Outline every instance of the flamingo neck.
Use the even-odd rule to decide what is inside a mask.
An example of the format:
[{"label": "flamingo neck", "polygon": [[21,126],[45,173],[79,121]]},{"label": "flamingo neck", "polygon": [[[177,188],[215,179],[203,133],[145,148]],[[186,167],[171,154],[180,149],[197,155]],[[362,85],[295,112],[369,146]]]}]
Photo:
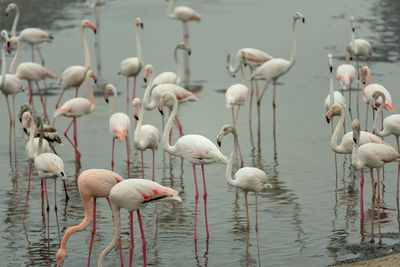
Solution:
[{"label": "flamingo neck", "polygon": [[[373,125],[374,133],[379,136],[382,137],[388,136],[388,135],[385,130],[386,130],[386,128],[382,130],[384,131],[379,130],[378,122],[379,116],[379,114],[383,113],[383,109],[385,104],[386,98],[384,94],[381,95],[382,99],[382,102],[378,109],[375,116]],[[372,101],[372,108],[374,107],[375,103],[375,101]]]},{"label": "flamingo neck", "polygon": [[362,169],[363,166],[362,165],[359,161],[358,154],[358,146],[355,142],[353,145],[352,154],[352,165],[355,169],[359,170]]},{"label": "flamingo neck", "polygon": [[142,125],[143,118],[143,114],[144,112],[142,102],[139,102],[139,120],[137,122],[135,131],[134,136],[135,134],[135,142],[140,142],[140,133]]},{"label": "flamingo neck", "polygon": [[2,37],[0,41],[1,48],[1,52],[2,68],[2,74],[0,84],[0,88],[3,89],[5,88],[6,76],[6,60],[4,48],[4,42]]},{"label": "flamingo neck", "polygon": [[[32,117],[30,118],[29,119],[30,124],[31,122],[30,129],[28,144],[29,149],[26,151],[34,151],[34,144],[35,132],[36,128],[33,122]],[[31,159],[33,159],[32,156],[34,155],[29,155],[27,156]]]},{"label": "flamingo neck", "polygon": [[333,79],[333,75],[332,71],[330,71],[329,76],[329,87],[330,103],[330,108],[334,103],[334,92]]},{"label": "flamingo neck", "polygon": [[[343,147],[338,147],[337,144],[338,135],[342,129],[344,121],[344,110],[342,109],[340,109],[340,117],[334,132],[331,139],[331,149],[336,152],[339,153],[341,153],[343,149]],[[332,121],[331,123],[333,123]]]},{"label": "flamingo neck", "polygon": [[354,54],[354,56],[356,56],[355,45],[355,29],[352,29],[352,33],[351,42],[352,50]]},{"label": "flamingo neck", "polygon": [[293,65],[295,64],[296,60],[296,53],[297,55],[296,44],[295,27],[297,19],[293,19],[292,28],[291,37],[292,45],[291,52],[291,56],[289,64],[287,68],[286,72],[290,70]]},{"label": "flamingo neck", "polygon": [[152,97],[152,101],[149,105],[148,99],[151,92],[153,88],[153,84],[155,76],[154,70],[151,67],[150,72],[150,79],[145,91],[143,98],[143,103],[144,107],[148,110],[150,110],[154,109],[157,104],[155,99],[153,98]]},{"label": "flamingo neck", "polygon": [[93,112],[95,110],[96,104],[95,98],[94,95],[92,88],[90,84],[90,79],[88,78],[90,78],[87,74],[86,80],[88,91],[91,99],[90,112]]},{"label": "flamingo neck", "polygon": [[347,52],[345,54],[345,60],[346,64],[349,64],[349,56]]},{"label": "flamingo neck", "polygon": [[176,84],[179,84],[181,80],[182,75],[182,71],[181,66],[178,59],[178,52],[177,54],[179,47],[177,46],[174,51],[174,57],[177,69],[177,79]]},{"label": "flamingo neck", "polygon": [[43,149],[43,123],[40,123],[39,130],[40,134],[39,136],[38,151],[37,155],[40,155],[42,153]]},{"label": "flamingo neck", "polygon": [[244,71],[243,64],[241,64],[240,67],[241,77],[241,81],[243,85],[246,85],[246,79],[245,81]]},{"label": "flamingo neck", "polygon": [[226,180],[229,185],[235,187],[237,187],[237,181],[232,179],[232,170],[235,152],[236,151],[238,151],[238,139],[237,135],[236,130],[232,127],[230,132],[233,134],[234,139],[233,148],[229,158],[226,170]]},{"label": "flamingo neck", "polygon": [[139,65],[140,67],[143,64],[141,50],[141,48],[139,34],[139,25],[136,25],[136,40],[137,50]]},{"label": "flamingo neck", "polygon": [[85,34],[84,28],[82,25],[81,30],[82,38],[84,49],[85,67],[86,71],[91,68],[90,67],[91,63],[90,62],[90,55],[88,46]]},{"label": "flamingo neck", "polygon": [[236,55],[236,66],[234,66],[232,54],[228,54],[227,62],[226,67],[229,73],[232,74],[236,73],[239,69],[243,62],[241,61],[243,61],[242,57],[243,57],[242,53],[244,53],[243,51],[239,50]]},{"label": "flamingo neck", "polygon": [[103,262],[105,257],[115,246],[120,237],[121,228],[120,213],[120,207],[112,203],[111,202],[114,225],[114,232],[113,237],[111,242],[102,252],[99,258],[98,265],[98,267],[102,267],[103,266]]},{"label": "flamingo neck", "polygon": [[16,40],[17,46],[16,52],[12,60],[9,70],[9,74],[15,74],[15,70],[16,62],[19,57],[20,53],[20,42],[17,38]]},{"label": "flamingo neck", "polygon": [[367,74],[365,75],[367,75],[366,82],[362,90],[363,95],[365,95],[365,89],[370,83],[371,75],[370,70],[367,66],[366,70]]},{"label": "flamingo neck", "polygon": [[117,92],[115,87],[112,88],[113,94],[113,102],[112,107],[110,113],[110,117],[116,112],[117,98]]},{"label": "flamingo neck", "polygon": [[173,108],[169,118],[168,119],[166,126],[163,133],[162,138],[163,149],[169,153],[171,154],[175,154],[176,152],[176,146],[171,146],[169,143],[169,134],[172,127],[172,124],[174,120],[177,113],[178,107],[178,102],[176,98],[177,97],[173,97]]},{"label": "flamingo neck", "polygon": [[13,24],[11,31],[11,37],[16,37],[16,32],[17,26],[19,19],[19,9],[17,5],[15,5],[16,13]]},{"label": "flamingo neck", "polygon": [[173,0],[171,3],[171,4],[168,9],[168,17],[172,19],[175,19],[176,18],[174,12],[174,10],[176,6],[176,0]]}]

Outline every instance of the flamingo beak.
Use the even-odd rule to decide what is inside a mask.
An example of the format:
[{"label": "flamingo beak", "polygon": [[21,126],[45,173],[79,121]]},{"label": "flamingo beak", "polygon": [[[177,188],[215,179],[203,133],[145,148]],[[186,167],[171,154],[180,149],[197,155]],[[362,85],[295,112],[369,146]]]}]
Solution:
[{"label": "flamingo beak", "polygon": [[334,67],[330,66],[330,72],[333,72],[333,68]]},{"label": "flamingo beak", "polygon": [[97,77],[94,73],[92,77],[94,82],[96,85],[97,83]]},{"label": "flamingo beak", "polygon": [[188,50],[188,54],[190,57],[191,53],[191,49]]},{"label": "flamingo beak", "polygon": [[97,31],[96,26],[91,23],[88,23],[88,27],[92,29],[96,35]]},{"label": "flamingo beak", "polygon": [[162,98],[159,103],[158,108],[158,109],[162,116],[163,114],[164,116],[163,110],[164,102],[164,98]]},{"label": "flamingo beak", "polygon": [[137,121],[139,119],[137,115],[134,115],[134,117]]},{"label": "flamingo beak", "polygon": [[144,24],[142,23],[140,23],[141,30],[142,29],[144,28]]},{"label": "flamingo beak", "polygon": [[303,17],[302,20],[303,23],[305,23],[305,17]]},{"label": "flamingo beak", "polygon": [[105,102],[108,104],[109,103],[108,98],[108,94],[109,96],[108,92],[105,92],[104,97]]},{"label": "flamingo beak", "polygon": [[326,118],[328,125],[330,122],[330,117],[329,119],[327,115]]},{"label": "flamingo beak", "polygon": [[147,83],[147,79],[149,72],[147,69],[144,75],[144,82]]},{"label": "flamingo beak", "polygon": [[11,53],[11,44],[9,40],[7,43],[7,52],[10,53]]},{"label": "flamingo beak", "polygon": [[217,143],[220,148],[221,146],[221,141],[217,140]]}]

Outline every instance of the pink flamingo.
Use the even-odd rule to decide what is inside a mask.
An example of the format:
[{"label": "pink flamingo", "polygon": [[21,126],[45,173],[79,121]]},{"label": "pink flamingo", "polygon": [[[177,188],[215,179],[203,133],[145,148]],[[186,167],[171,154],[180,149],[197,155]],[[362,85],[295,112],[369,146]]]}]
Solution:
[{"label": "pink flamingo", "polygon": [[90,76],[96,82],[97,79],[93,71],[89,70],[87,73],[86,81],[88,90],[91,100],[85,99],[87,98],[77,97],[73,98],[65,102],[59,109],[54,112],[53,119],[61,115],[67,117],[72,118],[71,122],[65,130],[64,135],[74,148],[77,156],[77,161],[80,161],[81,154],[78,150],[77,136],[76,127],[74,130],[74,142],[69,138],[67,134],[73,122],[76,126],[76,119],[84,115],[92,113],[95,109],[96,105],[95,99],[92,88],[91,88],[89,80]]},{"label": "pink flamingo", "polygon": [[[340,145],[338,147],[337,142],[338,136],[343,127],[344,123],[345,112],[343,107],[339,104],[333,104],[329,110],[326,114],[326,118],[329,124],[332,117],[339,114],[340,116],[339,120],[337,124],[334,132],[331,139],[331,149],[335,152],[339,154],[348,154],[352,153],[353,142],[352,138],[352,133],[350,132],[346,133],[342,138]],[[375,135],[371,133],[364,131],[360,132],[359,144],[362,145],[367,143],[371,143],[386,144],[382,139]],[[360,193],[360,218],[362,222],[364,218],[363,199],[364,172],[361,168]]]},{"label": "pink flamingo", "polygon": [[297,20],[302,20],[303,24],[305,22],[305,18],[300,12],[296,12],[293,17],[292,30],[291,34],[292,42],[291,57],[290,61],[280,58],[274,58],[264,63],[256,69],[253,72],[250,77],[250,80],[257,79],[265,79],[266,81],[264,88],[262,92],[259,96],[257,100],[258,118],[258,127],[260,130],[260,103],[270,81],[272,80],[274,85],[273,92],[273,99],[274,123],[274,130],[275,126],[276,116],[275,111],[276,103],[275,105],[276,97],[276,83],[278,78],[288,72],[292,68],[295,63],[296,59],[296,47],[295,26]]},{"label": "pink flamingo", "polygon": [[[153,87],[155,73],[154,75],[154,69],[152,65],[148,64],[145,68],[145,72],[144,77],[145,81],[147,82],[148,75],[150,74],[150,80],[146,88],[143,98],[143,104],[146,109],[150,110],[154,109],[161,98],[165,92],[169,91],[173,93],[176,97],[178,99],[179,103],[183,102],[192,101],[198,101],[198,98],[194,94],[187,90],[175,84],[160,84],[159,86]],[[181,137],[183,135],[182,130],[182,126],[176,116],[175,119],[178,125]],[[151,104],[148,99],[151,92]]]},{"label": "pink flamingo", "polygon": [[136,94],[135,95],[136,85],[136,78],[137,76],[140,72],[143,66],[143,61],[141,52],[141,48],[139,36],[139,28],[140,26],[143,30],[143,23],[141,19],[140,18],[136,18],[136,37],[137,53],[138,57],[130,57],[123,60],[120,64],[118,74],[122,74],[122,75],[126,76],[127,93],[126,97],[127,105],[127,113],[129,113],[129,104],[130,100],[129,95],[129,78],[133,76],[133,83],[134,81],[133,89],[133,93],[132,100],[135,98]]},{"label": "pink flamingo", "polygon": [[[44,42],[50,42],[54,39],[52,35],[39,28],[27,28],[20,32],[18,39],[27,43],[31,45],[32,49],[32,62],[34,62],[34,47],[35,45],[41,60],[43,67],[45,64],[44,59],[42,55],[38,44]],[[15,8],[16,12],[16,13],[11,31],[11,35],[12,37],[16,37],[16,30],[19,18],[19,9],[16,3],[11,3],[7,6],[6,10],[6,14],[8,17],[8,13]]]},{"label": "pink flamingo", "polygon": [[[371,179],[372,192],[371,223],[371,242],[374,243],[374,215],[375,193],[375,188],[377,184],[378,197],[376,200],[378,204],[378,218],[379,240],[379,244],[383,243],[381,239],[380,218],[380,180],[379,171],[384,165],[386,163],[394,161],[400,161],[400,156],[391,146],[387,144],[368,143],[360,146],[359,142],[360,138],[360,129],[359,122],[356,118],[352,123],[354,144],[352,151],[352,165],[355,169],[359,170],[366,166],[370,169]],[[376,168],[378,174],[377,183],[374,182],[373,172],[373,168]]]},{"label": "pink flamingo", "polygon": [[194,181],[196,190],[195,201],[196,199],[195,210],[194,241],[197,240],[196,228],[198,199],[199,195],[197,184],[196,172],[195,165],[201,165],[203,180],[204,192],[203,196],[204,202],[205,220],[206,224],[207,240],[209,237],[207,214],[207,194],[205,177],[204,172],[204,164],[218,163],[227,164],[227,159],[209,139],[201,135],[193,134],[181,136],[174,145],[170,145],[168,137],[174,119],[178,110],[178,101],[175,95],[170,92],[166,92],[161,99],[158,108],[161,113],[164,105],[172,106],[170,105],[173,104],[173,108],[162,136],[163,149],[170,154],[186,159],[193,165]]},{"label": "pink flamingo", "polygon": [[128,210],[130,214],[130,231],[131,235],[130,258],[129,266],[132,267],[132,261],[134,244],[133,235],[133,212],[136,211],[138,218],[142,239],[143,261],[146,267],[146,242],[143,230],[140,212],[139,210],[143,208],[153,201],[161,200],[166,201],[176,201],[180,202],[181,200],[176,190],[166,187],[152,181],[144,179],[127,179],[115,185],[111,190],[109,196],[111,204],[114,223],[114,232],[112,241],[102,252],[99,258],[98,266],[102,267],[104,259],[116,244],[117,241],[120,240],[121,227],[120,214],[120,209],[124,208]]},{"label": "pink flamingo", "polygon": [[[229,185],[243,190],[245,198],[246,211],[247,233],[246,243],[248,244],[249,238],[248,233],[250,229],[249,217],[248,210],[248,202],[247,197],[249,191],[255,193],[256,213],[256,220],[257,246],[259,249],[258,228],[258,210],[257,193],[264,191],[272,187],[268,180],[267,174],[262,170],[258,168],[250,167],[243,167],[238,170],[234,175],[235,179],[232,179],[232,174],[233,158],[235,153],[238,149],[238,138],[235,126],[229,125],[225,125],[220,131],[217,137],[217,142],[220,147],[221,143],[224,136],[232,132],[234,138],[233,149],[230,155],[228,163],[226,170],[226,180]],[[258,253],[259,266],[260,264],[260,254]]]},{"label": "pink flamingo", "polygon": [[[370,84],[371,74],[370,70],[367,66],[363,66],[361,69],[361,80],[364,85],[364,87],[362,91],[362,98],[364,102],[365,102],[367,106],[366,111],[366,115],[365,128],[367,131],[368,115],[368,110],[369,106],[372,101],[372,96],[375,91],[380,91],[384,94],[385,94],[386,101],[384,105],[384,108],[391,112],[394,112],[391,96],[388,90],[381,85],[379,84],[373,83],[375,84]],[[381,99],[376,100],[376,105],[378,108],[381,102]],[[373,114],[373,118],[375,117],[374,114],[374,109],[372,109]],[[382,122],[383,120],[383,111],[382,113]]]},{"label": "pink flamingo", "polygon": [[175,84],[179,85],[180,83],[182,74],[180,73],[182,72],[180,64],[178,58],[178,50],[184,50],[188,52],[186,53],[190,56],[191,52],[191,48],[183,42],[179,42],[181,43],[178,43],[174,50],[174,57],[176,65],[177,68],[176,73],[172,72],[163,72],[158,75],[155,79],[153,83],[153,87],[156,87],[157,85],[169,83]]},{"label": "pink flamingo", "polygon": [[[346,53],[345,56],[346,64],[342,64],[338,66],[336,72],[338,81],[339,81],[341,86],[342,96],[344,90],[348,90],[349,92],[349,112],[351,116],[351,84],[355,77],[355,69],[353,65],[349,64],[349,60],[348,53]],[[359,93],[357,90],[357,102],[358,104]]]},{"label": "pink flamingo", "polygon": [[[155,155],[155,151],[158,147],[160,139],[160,135],[159,131],[155,126],[148,124],[142,126],[143,116],[143,106],[141,101],[139,98],[135,98],[132,103],[134,109],[133,116],[137,121],[136,128],[134,134],[134,147],[141,151],[142,169],[142,178],[144,179],[143,155],[143,151],[147,149],[151,149],[153,154],[152,180],[155,181],[154,169]],[[138,108],[139,110],[139,116],[138,113]]]},{"label": "pink flamingo", "polygon": [[[66,256],[66,248],[68,239],[75,233],[83,230],[88,227],[93,218],[93,227],[91,233],[91,241],[89,249],[89,253],[87,266],[90,266],[90,261],[93,242],[94,235],[96,231],[96,204],[97,198],[106,198],[111,208],[111,204],[108,197],[111,189],[114,186],[118,183],[124,180],[119,174],[105,169],[89,169],[80,174],[77,181],[79,191],[85,210],[85,216],[81,223],[67,229],[62,239],[59,250],[58,250],[56,255],[58,267],[62,267]],[[91,200],[93,197],[93,205]],[[122,257],[122,251],[120,251],[121,255]]]},{"label": "pink flamingo", "polygon": [[129,138],[130,124],[130,120],[128,115],[122,112],[116,112],[117,98],[117,92],[115,87],[111,84],[107,84],[104,89],[105,90],[104,97],[105,101],[108,103],[109,94],[112,93],[114,97],[112,107],[110,113],[109,126],[109,130],[112,137],[112,154],[111,167],[114,171],[114,147],[115,139],[118,139],[120,144],[124,140],[126,141],[127,155],[127,159],[128,173],[129,175],[129,167],[130,163],[129,154],[129,144],[128,140]]}]

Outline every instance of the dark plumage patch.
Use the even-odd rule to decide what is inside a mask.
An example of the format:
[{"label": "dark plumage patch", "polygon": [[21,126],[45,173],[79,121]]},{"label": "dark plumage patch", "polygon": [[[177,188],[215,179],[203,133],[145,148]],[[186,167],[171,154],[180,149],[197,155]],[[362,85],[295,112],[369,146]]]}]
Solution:
[{"label": "dark plumage patch", "polygon": [[143,201],[142,204],[143,204],[153,201],[165,198],[166,197],[168,196],[165,195],[163,196],[161,196],[149,199]]}]

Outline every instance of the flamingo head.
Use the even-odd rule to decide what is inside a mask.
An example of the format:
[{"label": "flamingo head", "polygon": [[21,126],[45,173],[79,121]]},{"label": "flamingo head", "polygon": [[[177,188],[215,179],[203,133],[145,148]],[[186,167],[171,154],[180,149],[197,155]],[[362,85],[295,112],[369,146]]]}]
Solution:
[{"label": "flamingo head", "polygon": [[17,9],[17,5],[14,3],[10,3],[7,7],[5,11],[5,15],[8,16],[8,14],[11,10],[16,9]]},{"label": "flamingo head", "polygon": [[355,20],[354,16],[351,16],[350,19],[352,30],[354,33],[355,31]]},{"label": "flamingo head", "polygon": [[331,74],[333,70],[332,64],[333,66],[333,61],[332,63],[333,59],[332,54],[328,54],[328,61],[330,72]]},{"label": "flamingo head", "polygon": [[66,253],[65,249],[61,249],[61,248],[57,251],[56,255],[57,261],[57,267],[63,267],[63,263],[65,259],[66,255]]},{"label": "flamingo head", "polygon": [[177,101],[177,99],[175,95],[173,93],[169,92],[165,92],[159,101],[158,106],[158,107],[159,112],[163,115],[163,109],[164,105],[171,106],[173,106],[170,104],[175,102],[173,101]]},{"label": "flamingo head", "polygon": [[[381,102],[385,103],[386,98],[384,94],[380,91],[379,92],[378,90],[374,92],[372,96],[372,100],[371,104],[374,109],[377,110],[377,106],[378,107],[383,103]],[[382,99],[379,99],[380,98]]]},{"label": "flamingo head", "polygon": [[176,48],[179,49],[186,50],[188,53],[188,55],[191,55],[191,49],[188,45],[183,42],[181,42],[177,44]]},{"label": "flamingo head", "polygon": [[224,125],[220,131],[217,136],[217,143],[220,148],[223,137],[231,132],[235,135],[236,135],[236,131],[232,125],[227,124],[225,125]]},{"label": "flamingo head", "polygon": [[349,44],[347,47],[346,45],[346,53],[349,57],[349,58],[351,61],[353,57],[352,56],[352,48]]},{"label": "flamingo head", "polygon": [[83,28],[87,28],[85,27],[91,28],[94,32],[96,35],[96,26],[89,21],[87,20],[83,20],[81,24],[82,29]]},{"label": "flamingo head", "polygon": [[370,69],[366,66],[363,66],[361,69],[361,80],[363,84],[366,84],[366,80],[369,70]]},{"label": "flamingo head", "polygon": [[339,104],[335,104],[331,106],[331,107],[326,114],[326,119],[329,124],[330,122],[330,120],[333,116],[340,115],[341,112],[343,112],[343,107]]},{"label": "flamingo head", "polygon": [[294,15],[294,20],[296,20],[301,19],[303,23],[305,23],[305,19],[304,14],[303,16],[300,12],[296,12]]},{"label": "flamingo head", "polygon": [[108,102],[110,92],[111,93],[113,93],[115,97],[117,93],[115,86],[111,84],[107,84],[104,88],[105,93],[104,94],[104,100],[105,100],[107,104]]},{"label": "flamingo head", "polygon": [[149,74],[153,72],[153,66],[149,64],[145,66],[145,69],[144,80],[147,84],[147,79]]},{"label": "flamingo head", "polygon": [[31,113],[27,111],[25,111],[20,118],[20,122],[22,123],[23,131],[24,129],[25,133],[27,133],[27,129],[30,128],[31,121],[32,117],[31,118]]},{"label": "flamingo head", "polygon": [[227,56],[226,67],[226,68],[228,71],[228,72],[231,76],[232,77],[236,77],[235,73],[230,72],[230,66],[229,68],[231,60],[231,59],[233,56],[234,55],[229,53]]},{"label": "flamingo head", "polygon": [[8,43],[9,42],[9,38],[8,34],[6,30],[2,30],[0,34],[1,34],[1,37],[3,41]]},{"label": "flamingo head", "polygon": [[19,121],[22,122],[23,115],[26,111],[27,112],[31,114],[33,113],[31,105],[27,103],[21,105],[20,110],[18,117],[19,117]]},{"label": "flamingo head", "polygon": [[97,83],[97,77],[93,71],[92,70],[88,70],[87,75],[87,77],[91,77],[93,80],[96,85]]},{"label": "flamingo head", "polygon": [[358,143],[360,136],[360,123],[358,119],[354,119],[352,123],[353,136],[353,140],[355,144],[359,144]]},{"label": "flamingo head", "polygon": [[143,27],[143,23],[141,19],[142,18],[136,18],[136,26],[140,27],[139,26],[141,27],[142,30],[144,26]]},{"label": "flamingo head", "polygon": [[136,97],[132,102],[132,105],[134,109],[133,115],[136,120],[139,120],[138,113],[138,108],[141,104],[141,100],[140,99]]},{"label": "flamingo head", "polygon": [[10,53],[11,53],[11,50],[13,45],[18,42],[18,41],[17,37],[11,37],[7,43],[7,52]]}]

